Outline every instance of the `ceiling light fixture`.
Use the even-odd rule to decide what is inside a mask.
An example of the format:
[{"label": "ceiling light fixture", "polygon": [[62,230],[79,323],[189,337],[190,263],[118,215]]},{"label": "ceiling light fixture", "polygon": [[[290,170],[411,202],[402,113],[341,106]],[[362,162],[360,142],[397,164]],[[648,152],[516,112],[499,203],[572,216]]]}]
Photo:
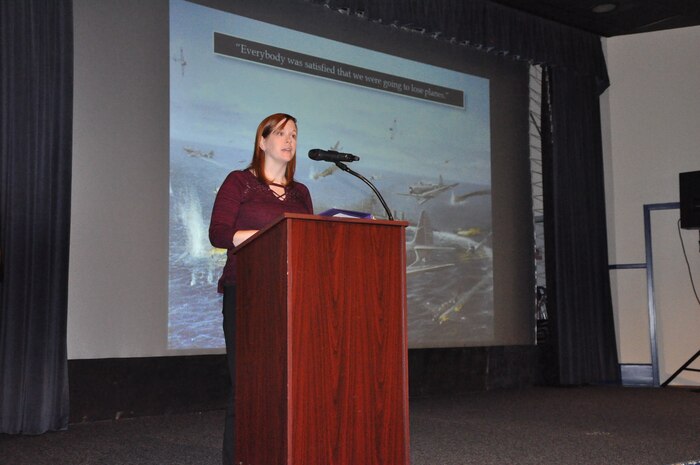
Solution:
[{"label": "ceiling light fixture", "polygon": [[614,11],[617,7],[618,6],[614,3],[602,3],[600,4],[596,5],[592,8],[592,12],[600,14],[607,13]]}]

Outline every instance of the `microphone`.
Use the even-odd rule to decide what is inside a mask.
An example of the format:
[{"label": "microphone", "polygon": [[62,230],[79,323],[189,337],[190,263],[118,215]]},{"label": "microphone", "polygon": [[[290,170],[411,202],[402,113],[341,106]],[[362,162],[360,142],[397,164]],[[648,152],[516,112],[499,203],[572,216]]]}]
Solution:
[{"label": "microphone", "polygon": [[337,151],[331,150],[313,149],[308,152],[309,158],[316,161],[341,162],[349,162],[358,161],[360,158],[357,156],[347,153],[342,153]]}]

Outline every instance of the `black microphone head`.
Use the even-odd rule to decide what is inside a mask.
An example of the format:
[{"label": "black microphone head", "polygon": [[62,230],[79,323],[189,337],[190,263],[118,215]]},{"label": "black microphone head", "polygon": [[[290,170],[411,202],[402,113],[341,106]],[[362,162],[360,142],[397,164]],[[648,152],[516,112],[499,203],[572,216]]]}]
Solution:
[{"label": "black microphone head", "polygon": [[350,162],[359,160],[359,157],[348,153],[341,153],[334,150],[313,149],[308,152],[308,157],[316,161],[341,162]]}]

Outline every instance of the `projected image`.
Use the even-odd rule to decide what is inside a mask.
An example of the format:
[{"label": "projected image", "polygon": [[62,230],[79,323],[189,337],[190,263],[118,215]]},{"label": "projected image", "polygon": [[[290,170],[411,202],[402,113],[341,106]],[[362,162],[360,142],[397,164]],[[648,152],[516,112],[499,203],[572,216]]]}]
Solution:
[{"label": "projected image", "polygon": [[267,115],[282,111],[298,118],[297,179],[309,187],[317,214],[332,207],[372,213],[376,218],[386,218],[386,211],[368,186],[329,163],[310,160],[305,154],[313,148],[338,150],[361,157],[351,167],[372,181],[383,195],[395,219],[407,221],[407,274],[409,347],[452,347],[490,339],[494,332],[490,146],[489,82],[485,79],[340,43],[182,1],[170,2],[171,27],[170,68],[170,162],[169,349],[222,348],[224,344],[221,323],[221,299],[215,288],[226,257],[225,251],[212,248],[208,240],[209,217],[217,189],[230,170],[246,169],[251,157],[257,125]]}]

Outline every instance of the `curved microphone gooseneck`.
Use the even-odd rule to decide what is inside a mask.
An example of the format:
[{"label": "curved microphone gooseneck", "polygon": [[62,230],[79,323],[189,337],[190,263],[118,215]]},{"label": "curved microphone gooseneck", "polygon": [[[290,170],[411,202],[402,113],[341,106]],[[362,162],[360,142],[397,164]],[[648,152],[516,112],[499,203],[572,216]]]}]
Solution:
[{"label": "curved microphone gooseneck", "polygon": [[376,188],[370,181],[360,174],[356,172],[351,169],[341,161],[335,161],[335,165],[339,167],[340,169],[349,173],[357,177],[367,184],[373,191],[377,195],[387,214],[389,220],[393,221],[393,216],[390,211],[387,205],[379,191]]}]

